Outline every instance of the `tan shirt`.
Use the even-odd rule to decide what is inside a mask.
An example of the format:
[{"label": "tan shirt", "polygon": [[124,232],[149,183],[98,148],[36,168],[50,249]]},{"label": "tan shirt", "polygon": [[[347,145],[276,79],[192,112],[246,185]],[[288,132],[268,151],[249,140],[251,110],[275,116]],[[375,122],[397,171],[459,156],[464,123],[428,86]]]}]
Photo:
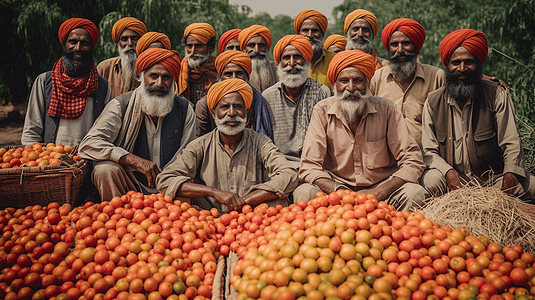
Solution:
[{"label": "tan shirt", "polygon": [[[107,80],[111,87],[112,93],[112,97],[114,98],[119,95],[123,94],[123,82],[121,68],[121,64],[120,57],[114,57],[105,60],[99,63],[97,67],[98,74]],[[137,80],[133,84],[128,91],[132,91],[139,86],[140,82],[141,81]]]},{"label": "tan shirt", "polygon": [[404,124],[403,117],[393,102],[387,99],[372,96],[368,100],[354,136],[344,116],[335,101],[335,97],[331,97],[321,101],[315,107],[304,143],[299,176],[301,181],[311,183],[320,178],[332,179],[350,187],[369,187],[391,176],[396,176],[410,183],[417,183],[425,167],[420,150]]},{"label": "tan shirt", "polygon": [[[220,140],[219,130],[216,128],[211,132],[191,142],[183,151],[172,164],[168,165],[157,177],[157,187],[160,192],[175,197],[182,184],[186,182],[199,183],[222,190],[234,193],[241,197],[245,196],[255,190],[262,190],[276,192],[291,193],[297,186],[297,172],[288,162],[280,151],[267,136],[257,133],[250,129],[246,128],[233,156],[227,152]],[[263,169],[267,170],[270,180],[263,182]]]},{"label": "tan shirt", "polygon": [[[526,174],[524,167],[523,160],[518,159],[522,151],[519,137],[515,123],[514,108],[509,93],[498,85],[495,105],[496,111],[495,120],[497,131],[497,138],[498,144],[503,152],[504,168],[504,173],[510,172],[522,177]],[[452,108],[453,118],[454,150],[454,160],[455,168],[469,181],[472,177],[473,172],[471,169],[468,157],[468,143],[467,143],[469,123],[468,123],[472,100],[467,101],[462,110],[454,99],[448,97],[447,101]],[[438,169],[445,175],[453,166],[449,165],[439,154],[439,145],[434,130],[435,126],[446,126],[446,124],[435,125],[431,117],[431,109],[426,101],[423,111],[423,125],[422,140],[424,155],[424,160],[429,167]]]},{"label": "tan shirt", "polygon": [[415,75],[407,90],[404,92],[401,87],[394,79],[392,74],[392,70],[390,66],[386,66],[376,71],[371,81],[370,88],[371,94],[377,96],[386,98],[392,100],[403,114],[406,123],[411,133],[421,148],[422,116],[422,109],[428,94],[444,85],[445,77],[445,73],[443,70],[433,66],[417,63],[417,67]]}]

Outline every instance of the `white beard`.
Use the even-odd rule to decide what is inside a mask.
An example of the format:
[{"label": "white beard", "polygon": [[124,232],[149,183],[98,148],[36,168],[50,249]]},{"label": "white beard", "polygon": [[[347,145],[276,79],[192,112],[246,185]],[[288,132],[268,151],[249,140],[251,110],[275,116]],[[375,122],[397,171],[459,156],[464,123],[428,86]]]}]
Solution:
[{"label": "white beard", "polygon": [[175,82],[173,78],[170,90],[166,95],[161,95],[151,94],[147,89],[142,71],[141,78],[141,83],[140,87],[138,87],[140,95],[139,101],[141,101],[141,106],[142,112],[149,116],[154,117],[165,117],[173,109],[174,105],[175,87]]},{"label": "white beard", "polygon": [[[353,37],[351,37],[349,31],[346,36],[347,42],[345,50],[360,50],[366,53],[370,54],[372,53],[372,49],[371,40],[364,36],[361,38],[359,38],[357,34]],[[364,41],[364,43],[360,43],[356,41],[360,39],[365,40]]]},{"label": "white beard", "polygon": [[208,60],[210,56],[210,53],[206,52],[205,54],[194,54],[193,52],[188,54],[186,50],[186,55],[189,68],[195,70]]},{"label": "white beard", "polygon": [[[285,86],[291,88],[302,86],[307,80],[310,69],[310,63],[305,61],[304,65],[302,66],[298,64],[292,67],[292,66],[281,67],[280,62],[277,69],[277,74],[281,83]],[[289,73],[292,69],[296,69],[299,71],[296,73]]]},{"label": "white beard", "polygon": [[[135,51],[135,47],[126,46],[122,49],[118,44],[117,46],[121,62],[121,76],[124,82],[123,89],[123,93],[129,90],[131,85],[134,80],[138,78],[138,74],[135,66],[137,59],[137,55]],[[126,52],[130,50],[134,50],[134,52]]]},{"label": "white beard", "polygon": [[351,93],[345,89],[343,93],[339,93],[337,89],[334,87],[335,101],[340,109],[344,114],[349,124],[352,125],[359,121],[361,119],[367,100],[371,95],[367,87],[364,93],[357,90]]},{"label": "white beard", "polygon": [[249,54],[252,60],[252,71],[249,77],[249,83],[256,89],[261,92],[268,88],[276,83],[276,77],[270,62],[268,58],[267,53],[261,54],[257,54],[252,51]]},{"label": "white beard", "polygon": [[[242,118],[238,115],[237,114],[233,117],[228,116],[228,115],[221,119],[215,114],[215,123],[219,131],[226,135],[232,136],[236,135],[241,132],[245,129],[247,117]],[[236,121],[240,123],[238,124],[233,126],[225,124],[228,121]]]}]

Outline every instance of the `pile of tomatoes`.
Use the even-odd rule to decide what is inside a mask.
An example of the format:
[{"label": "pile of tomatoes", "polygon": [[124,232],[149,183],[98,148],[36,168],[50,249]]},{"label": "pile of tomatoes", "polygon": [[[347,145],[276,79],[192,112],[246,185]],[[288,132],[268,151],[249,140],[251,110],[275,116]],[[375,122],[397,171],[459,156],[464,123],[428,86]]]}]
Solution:
[{"label": "pile of tomatoes", "polygon": [[8,149],[4,148],[0,148],[0,168],[4,169],[5,168],[32,167],[50,165],[60,165],[60,156],[64,155],[68,155],[75,161],[81,160],[81,157],[77,154],[71,154],[73,147],[68,145],[64,146],[60,144],[56,145],[54,143],[50,143],[44,146],[40,143],[34,143],[33,145],[29,146]]}]

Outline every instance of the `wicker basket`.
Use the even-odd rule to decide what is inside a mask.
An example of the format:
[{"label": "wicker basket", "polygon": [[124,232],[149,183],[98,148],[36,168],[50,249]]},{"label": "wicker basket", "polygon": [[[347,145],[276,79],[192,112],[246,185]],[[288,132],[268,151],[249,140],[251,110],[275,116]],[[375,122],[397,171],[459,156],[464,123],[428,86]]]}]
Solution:
[{"label": "wicker basket", "polygon": [[60,165],[36,167],[24,167],[12,169],[0,169],[0,208],[3,209],[8,207],[21,208],[31,205],[47,205],[52,202],[58,202],[60,205],[66,203],[73,205],[76,200],[85,175],[89,169],[86,160],[82,160],[70,165]]}]

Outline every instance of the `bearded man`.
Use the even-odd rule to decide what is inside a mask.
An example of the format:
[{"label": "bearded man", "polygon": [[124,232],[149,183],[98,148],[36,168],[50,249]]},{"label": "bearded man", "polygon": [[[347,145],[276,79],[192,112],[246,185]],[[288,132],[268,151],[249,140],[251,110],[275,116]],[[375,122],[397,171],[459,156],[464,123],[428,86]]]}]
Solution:
[{"label": "bearded man", "polygon": [[434,66],[423,64],[417,61],[418,54],[421,49],[425,39],[425,33],[423,27],[416,21],[409,19],[401,18],[391,22],[382,30],[382,38],[383,44],[387,51],[389,64],[376,72],[371,82],[370,89],[372,95],[390,99],[397,105],[405,117],[405,121],[416,142],[421,146],[422,107],[430,93],[444,85],[445,75],[444,71]]},{"label": "bearded man", "polygon": [[276,70],[277,70],[277,64],[269,60],[269,53],[272,43],[272,36],[270,31],[267,27],[259,25],[253,25],[239,32],[238,38],[240,49],[251,57],[252,61],[252,71],[249,77],[249,82],[252,87],[261,92],[262,92],[273,85],[278,81]]},{"label": "bearded man", "polygon": [[[189,144],[172,164],[167,167],[157,178],[157,187],[162,193],[175,197],[194,198],[190,201],[204,209],[217,208],[220,212],[238,211],[246,204],[253,206],[264,202],[271,206],[287,205],[286,196],[297,186],[297,171],[292,168],[284,156],[268,137],[245,127],[247,111],[251,106],[253,94],[250,85],[241,79],[233,78],[213,84],[207,95],[207,102],[211,115],[216,121],[217,129],[197,139]],[[266,170],[270,180],[263,181],[263,174]]]},{"label": "bearded man", "polygon": [[344,24],[344,30],[347,41],[345,50],[360,50],[373,56],[376,66],[376,70],[381,68],[385,64],[385,60],[378,57],[376,52],[372,47],[372,40],[377,35],[379,26],[377,18],[369,11],[362,9],[357,9],[346,16]]},{"label": "bearded man", "polygon": [[[215,62],[217,71],[222,81],[234,78],[238,78],[248,82],[250,74],[252,70],[252,65],[251,58],[246,54],[240,51],[229,50],[219,55]],[[252,87],[253,97],[251,105],[247,115],[246,127],[250,128],[259,133],[265,134],[273,140],[273,133],[265,99],[259,91]],[[197,118],[197,136],[201,136],[213,130],[216,126],[215,121],[210,113],[207,103],[207,98],[205,97],[197,102],[195,111]]]},{"label": "bearded man", "polygon": [[90,20],[79,18],[72,18],[63,22],[58,31],[58,36],[60,43],[63,47],[63,53],[61,57],[54,65],[51,71],[40,74],[34,82],[28,102],[28,106],[21,139],[22,145],[30,145],[36,142],[69,145],[76,145],[82,140],[111,98],[111,88],[105,79],[99,76],[92,57],[93,50],[98,40],[99,34],[98,28]]},{"label": "bearded man", "polygon": [[302,146],[314,106],[321,100],[331,96],[331,90],[308,76],[313,55],[313,49],[308,39],[300,35],[287,35],[278,42],[274,49],[274,57],[279,66],[277,71],[280,81],[262,93],[267,102],[269,114],[273,130],[274,142],[294,167],[299,168]]},{"label": "bearded man", "polygon": [[421,203],[426,192],[418,181],[425,167],[420,150],[404,124],[403,117],[392,101],[371,95],[368,90],[369,82],[373,75],[376,66],[373,56],[358,50],[346,50],[336,55],[329,67],[329,78],[334,86],[335,95],[318,103],[314,110],[304,143],[299,176],[301,182],[306,182],[294,191],[294,202],[313,199],[318,192],[330,193],[339,189],[348,189],[366,194],[374,194],[377,200],[384,201],[400,210],[410,210],[414,203]]},{"label": "bearded man", "polygon": [[325,39],[323,46],[324,49],[336,53],[340,52],[345,50],[347,44],[347,40],[344,36],[337,34],[333,34],[331,35]]},{"label": "bearded man", "polygon": [[176,156],[195,136],[195,115],[187,99],[176,96],[174,92],[175,86],[174,82],[179,78],[180,68],[180,57],[177,52],[156,48],[150,48],[141,53],[136,61],[136,68],[141,78],[141,85],[133,91],[118,96],[110,102],[81,143],[79,149],[80,156],[97,162],[92,173],[92,181],[104,201],[123,195],[133,189],[147,194],[159,192],[155,189],[156,175],[168,164],[175,160]]},{"label": "bearded man", "polygon": [[241,33],[241,29],[231,29],[223,34],[220,38],[218,44],[218,50],[219,54],[223,53],[223,52],[231,50],[236,51],[241,51],[240,46],[238,39],[239,34]]},{"label": "bearded man", "polygon": [[488,53],[488,45],[485,35],[481,32],[470,29],[461,29],[447,35],[440,44],[440,53],[443,63],[446,67],[446,79],[445,86],[430,94],[423,108],[423,128],[422,141],[425,159],[429,169],[424,173],[421,182],[431,195],[437,196],[462,187],[462,182],[476,181],[477,183],[490,185],[512,195],[535,203],[535,177],[524,169],[524,157],[515,123],[514,107],[508,91],[495,82],[482,79],[481,70]]},{"label": "bearded man", "polygon": [[315,10],[305,10],[298,14],[294,20],[294,29],[297,34],[304,36],[308,39],[312,46],[313,50],[313,56],[311,62],[311,68],[309,77],[332,89],[332,87],[327,77],[327,72],[330,62],[336,53],[323,49],[323,39],[328,26],[328,19],[322,14]]},{"label": "bearded man", "polygon": [[147,31],[145,24],[136,18],[130,17],[125,17],[116,22],[112,29],[112,38],[117,47],[119,56],[107,59],[98,64],[97,69],[99,74],[106,79],[107,79],[112,89],[112,96],[115,97],[124,93],[135,89],[140,83],[138,74],[135,67],[137,58],[136,47],[138,41]]}]

